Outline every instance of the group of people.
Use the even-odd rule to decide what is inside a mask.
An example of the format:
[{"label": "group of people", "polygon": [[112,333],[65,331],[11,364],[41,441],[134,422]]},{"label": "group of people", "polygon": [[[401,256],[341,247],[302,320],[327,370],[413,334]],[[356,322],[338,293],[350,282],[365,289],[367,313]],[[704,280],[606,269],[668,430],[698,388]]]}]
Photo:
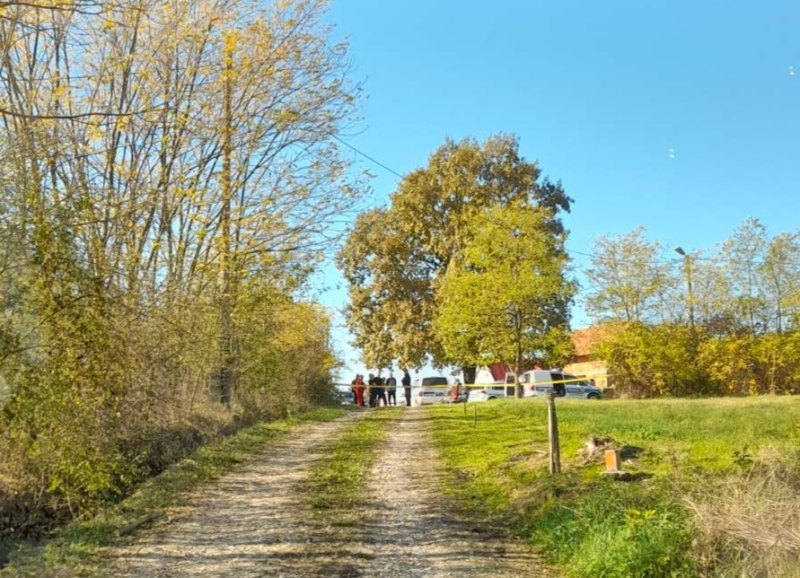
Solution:
[{"label": "group of people", "polygon": [[[396,393],[398,382],[391,371],[386,379],[379,375],[369,374],[368,381],[364,382],[363,375],[357,374],[351,384],[355,404],[360,407],[368,406],[372,408],[379,407],[382,401],[384,406],[397,406]],[[404,369],[401,381],[407,406],[411,406],[411,377],[407,369]]]}]

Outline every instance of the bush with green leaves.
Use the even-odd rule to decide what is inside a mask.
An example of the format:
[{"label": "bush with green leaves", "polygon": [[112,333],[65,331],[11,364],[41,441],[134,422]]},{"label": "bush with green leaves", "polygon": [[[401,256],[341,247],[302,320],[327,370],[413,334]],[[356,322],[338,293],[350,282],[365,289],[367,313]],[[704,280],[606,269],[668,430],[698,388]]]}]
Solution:
[{"label": "bush with green leaves", "polygon": [[664,396],[689,396],[718,394],[720,390],[704,368],[697,361],[697,341],[702,338],[701,334],[681,325],[659,325],[651,326],[643,323],[634,322],[625,324],[597,347],[595,354],[606,361],[609,375],[613,375],[613,381],[619,393],[638,398]]}]

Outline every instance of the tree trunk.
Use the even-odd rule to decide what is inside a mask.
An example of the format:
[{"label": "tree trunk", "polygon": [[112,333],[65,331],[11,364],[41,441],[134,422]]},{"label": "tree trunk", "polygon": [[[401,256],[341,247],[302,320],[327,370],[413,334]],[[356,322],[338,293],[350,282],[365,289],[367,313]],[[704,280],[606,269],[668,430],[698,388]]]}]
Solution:
[{"label": "tree trunk", "polygon": [[521,341],[521,328],[518,329],[517,346],[514,369],[515,375],[515,397],[520,399],[524,396],[523,388],[520,382],[520,372],[522,367],[523,359]]},{"label": "tree trunk", "polygon": [[220,318],[219,337],[220,371],[220,390],[221,402],[230,410],[234,382],[233,367],[234,363],[232,342],[233,338],[231,270],[231,204],[232,194],[231,171],[232,141],[232,47],[225,46],[225,70],[223,156],[221,179],[222,206],[220,216],[221,242],[220,255],[221,277],[221,289],[219,311]]},{"label": "tree trunk", "polygon": [[475,383],[476,377],[477,367],[473,365],[471,366],[462,366],[461,369],[465,385],[471,385]]}]

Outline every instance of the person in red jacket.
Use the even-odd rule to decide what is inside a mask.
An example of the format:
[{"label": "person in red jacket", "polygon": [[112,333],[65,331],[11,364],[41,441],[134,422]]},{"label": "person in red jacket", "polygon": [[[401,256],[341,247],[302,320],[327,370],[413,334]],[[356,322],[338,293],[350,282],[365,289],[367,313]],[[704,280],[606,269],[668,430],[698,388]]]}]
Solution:
[{"label": "person in red jacket", "polygon": [[451,389],[450,394],[453,402],[457,402],[461,393],[461,384],[459,380],[456,380],[455,383]]},{"label": "person in red jacket", "polygon": [[364,407],[364,383],[362,375],[357,375],[353,383],[353,388],[355,396],[355,402],[358,407]]}]

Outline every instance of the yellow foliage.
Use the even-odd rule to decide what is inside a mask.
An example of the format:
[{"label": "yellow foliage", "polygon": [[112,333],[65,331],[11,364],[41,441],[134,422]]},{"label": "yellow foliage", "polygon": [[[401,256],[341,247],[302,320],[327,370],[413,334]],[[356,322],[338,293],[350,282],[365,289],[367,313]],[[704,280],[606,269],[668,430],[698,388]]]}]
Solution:
[{"label": "yellow foliage", "polygon": [[[326,392],[335,360],[328,346],[329,321],[321,309],[292,299],[315,264],[313,254],[330,242],[316,230],[320,222],[351,209],[363,188],[348,175],[348,159],[331,151],[329,137],[350,120],[358,87],[341,80],[348,65],[345,54],[322,49],[329,41],[321,2],[287,2],[277,6],[246,2],[226,3],[181,0],[142,11],[140,2],[102,3],[102,17],[77,12],[64,19],[25,9],[19,22],[5,22],[6,45],[15,55],[0,61],[0,93],[22,92],[18,99],[31,113],[56,111],[79,118],[6,124],[4,141],[15,146],[0,159],[11,220],[0,223],[3,247],[18,243],[12,269],[0,264],[0,377],[18,395],[0,418],[0,454],[16,456],[20,482],[59,513],[69,505],[80,508],[123,493],[148,473],[158,434],[190,430],[200,417],[219,410],[220,333],[233,345],[227,359],[236,381],[232,410],[251,418],[297,409]],[[220,227],[220,143],[229,128],[232,142],[230,252]],[[230,284],[224,291],[231,300],[235,325],[232,336],[220,330],[220,264],[230,267]],[[226,83],[232,87],[233,117],[226,126],[220,96]],[[8,83],[24,64],[26,78],[45,80],[13,88]],[[27,39],[41,30],[36,53]]]}]

